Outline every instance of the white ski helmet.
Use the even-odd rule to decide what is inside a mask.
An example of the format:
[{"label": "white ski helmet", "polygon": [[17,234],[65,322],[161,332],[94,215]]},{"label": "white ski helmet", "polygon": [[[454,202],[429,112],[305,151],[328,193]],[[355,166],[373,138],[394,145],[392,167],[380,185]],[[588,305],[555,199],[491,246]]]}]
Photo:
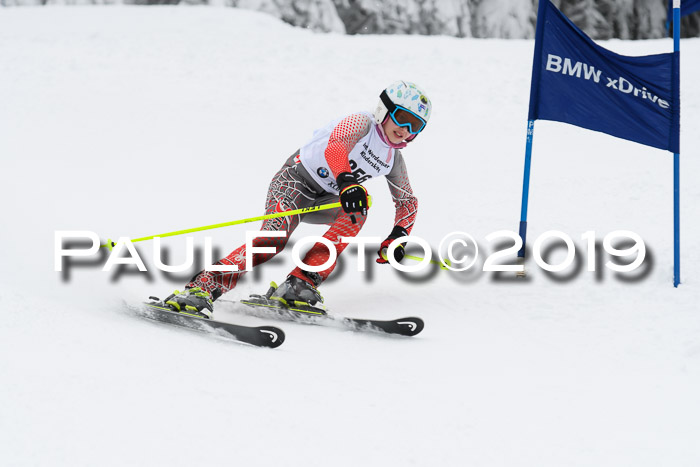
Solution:
[{"label": "white ski helmet", "polygon": [[[403,126],[407,126],[411,134],[408,140],[412,140],[416,135],[422,131],[430,118],[432,107],[431,101],[423,91],[415,83],[400,80],[393,83],[380,93],[380,99],[374,114],[376,121],[381,124],[385,122],[387,118],[391,117],[397,125]],[[408,114],[402,113],[406,110]],[[404,118],[400,118],[402,114]]]}]

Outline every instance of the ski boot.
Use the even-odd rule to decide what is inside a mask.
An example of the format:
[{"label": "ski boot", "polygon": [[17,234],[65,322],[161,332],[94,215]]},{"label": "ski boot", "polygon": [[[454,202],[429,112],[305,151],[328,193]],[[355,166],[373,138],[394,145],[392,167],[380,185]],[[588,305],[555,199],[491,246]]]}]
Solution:
[{"label": "ski boot", "polygon": [[199,287],[187,288],[182,292],[177,290],[163,301],[164,305],[169,307],[175,312],[200,318],[211,319],[213,315],[213,302],[211,294],[207,291],[203,290]]},{"label": "ski boot", "polygon": [[280,286],[273,289],[274,283],[266,296],[271,300],[275,300],[288,307],[307,306],[312,307],[318,303],[322,304],[324,300],[320,293],[311,283],[291,274]]}]

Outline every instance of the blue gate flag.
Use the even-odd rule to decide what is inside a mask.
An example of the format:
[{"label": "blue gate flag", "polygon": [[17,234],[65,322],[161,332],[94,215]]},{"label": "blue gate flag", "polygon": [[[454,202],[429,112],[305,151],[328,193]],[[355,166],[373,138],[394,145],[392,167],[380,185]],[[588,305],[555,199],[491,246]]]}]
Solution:
[{"label": "blue gate flag", "polygon": [[[680,8],[681,17],[685,16],[694,12],[700,10],[700,0],[682,0]],[[667,25],[671,21],[673,14],[673,0],[669,0],[668,3]]]},{"label": "blue gate flag", "polygon": [[596,44],[564,15],[548,0],[541,0],[539,5],[530,97],[529,120],[542,119],[563,122],[675,153],[679,152],[680,129],[679,52],[633,57],[618,55]]}]

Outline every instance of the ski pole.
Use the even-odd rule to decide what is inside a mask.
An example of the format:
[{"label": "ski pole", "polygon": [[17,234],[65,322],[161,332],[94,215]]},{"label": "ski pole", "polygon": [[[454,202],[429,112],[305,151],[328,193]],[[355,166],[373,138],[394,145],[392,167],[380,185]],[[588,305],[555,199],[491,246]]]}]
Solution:
[{"label": "ski pole", "polygon": [[[219,228],[270,219],[295,215],[306,214],[341,207],[341,202],[335,202],[322,205],[308,207],[292,210],[285,211],[249,218],[199,227],[143,237],[131,240],[132,243],[137,242],[150,240],[159,237],[163,238]],[[115,244],[111,239],[107,239],[107,242],[99,247],[106,247],[111,251]],[[370,195],[368,198],[368,203],[370,207],[372,203]]]},{"label": "ski pole", "polygon": [[[447,270],[448,270],[448,266],[452,265],[451,264],[449,260],[445,259],[446,267],[442,262],[434,260],[430,260],[430,263],[439,265],[440,269]],[[408,258],[417,261],[422,261],[426,258],[418,257],[420,256],[409,255],[405,255],[405,258]]]},{"label": "ski pole", "polygon": [[[445,258],[446,265],[439,261],[434,260],[430,260],[430,263],[439,265],[440,269],[448,270],[448,266],[451,266],[451,262]],[[423,261],[425,258],[417,256],[405,254],[404,257],[412,260],[419,261]],[[386,253],[386,249],[382,249],[381,255],[384,260],[388,261]]]}]

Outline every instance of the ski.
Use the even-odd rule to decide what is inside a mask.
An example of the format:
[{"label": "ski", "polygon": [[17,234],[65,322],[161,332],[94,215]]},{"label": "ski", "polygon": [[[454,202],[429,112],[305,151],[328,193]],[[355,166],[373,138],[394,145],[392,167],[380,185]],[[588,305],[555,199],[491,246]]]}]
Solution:
[{"label": "ski", "polygon": [[424,327],[423,319],[416,317],[408,317],[391,320],[361,319],[345,317],[329,313],[324,309],[298,303],[292,306],[285,306],[281,303],[261,295],[252,295],[249,299],[237,301],[220,300],[218,301],[233,304],[240,303],[247,308],[236,307],[232,309],[259,317],[270,317],[302,323],[345,328],[354,331],[366,331],[407,336],[414,336],[420,333]]},{"label": "ski", "polygon": [[222,322],[184,314],[173,311],[168,307],[159,302],[145,302],[136,310],[142,316],[148,319],[190,329],[201,332],[214,334],[229,339],[261,347],[275,348],[280,346],[285,341],[285,334],[281,329],[271,326],[264,326],[254,327]]}]

